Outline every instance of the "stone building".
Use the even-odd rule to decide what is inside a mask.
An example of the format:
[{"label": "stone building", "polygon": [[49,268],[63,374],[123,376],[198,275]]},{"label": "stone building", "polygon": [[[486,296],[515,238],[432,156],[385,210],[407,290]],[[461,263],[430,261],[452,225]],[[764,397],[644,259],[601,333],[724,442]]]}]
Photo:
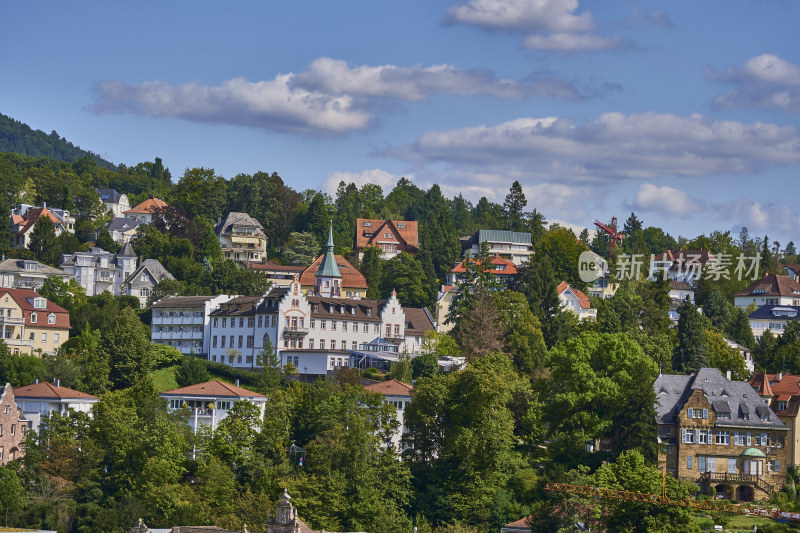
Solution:
[{"label": "stone building", "polygon": [[4,465],[11,461],[18,459],[24,456],[24,448],[22,445],[26,438],[27,421],[15,402],[14,392],[11,386],[8,382],[1,390],[0,397],[0,466]]},{"label": "stone building", "polygon": [[656,413],[657,433],[660,446],[658,466],[666,466],[667,471],[677,478],[698,483],[705,492],[715,489],[717,497],[747,501],[767,498],[784,485],[788,465],[787,440],[789,428],[776,416],[747,382],[729,381],[717,368],[704,368],[693,375],[660,375],[653,384],[657,398]]}]

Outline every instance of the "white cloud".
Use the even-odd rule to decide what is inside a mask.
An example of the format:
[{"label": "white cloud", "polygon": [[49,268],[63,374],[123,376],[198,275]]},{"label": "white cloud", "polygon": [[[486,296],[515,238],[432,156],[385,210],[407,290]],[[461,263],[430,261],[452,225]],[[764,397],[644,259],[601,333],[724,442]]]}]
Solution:
[{"label": "white cloud", "polygon": [[548,35],[532,35],[527,37],[524,41],[523,46],[530,49],[567,52],[590,51],[595,51],[619,48],[622,44],[622,40],[619,36],[611,37],[604,37],[597,35],[585,34],[557,33]]},{"label": "white cloud", "polygon": [[723,174],[743,174],[773,166],[800,162],[800,133],[795,127],[756,122],[748,124],[730,121],[715,121],[701,115],[684,116],[650,113],[637,114],[605,113],[592,123],[578,123],[562,118],[521,118],[493,126],[479,126],[453,130],[425,132],[412,144],[388,149],[388,154],[414,163],[421,167],[434,164],[510,177],[522,177],[578,183],[631,179],[652,179],[665,176],[709,176]]},{"label": "white cloud", "polygon": [[719,218],[726,220],[735,220],[738,227],[745,226],[752,232],[768,232],[773,233],[780,232],[790,235],[794,235],[800,223],[800,213],[795,209],[786,205],[773,202],[759,202],[745,198],[741,198],[716,206]]},{"label": "white cloud", "polygon": [[485,29],[524,33],[541,32],[580,32],[592,30],[596,27],[591,12],[585,11],[577,15],[573,13],[578,9],[578,0],[471,0],[466,3],[448,8],[450,21],[474,25]]},{"label": "white cloud", "polygon": [[800,112],[800,66],[788,62],[775,55],[765,54],[748,59],[742,67],[729,67],[724,71],[720,72],[711,67],[707,67],[706,72],[708,78],[734,85],[735,89],[715,97],[713,103],[716,107],[737,109],[746,108],[771,108],[788,111]]},{"label": "white cloud", "polygon": [[527,34],[522,45],[530,49],[549,51],[570,52],[607,50],[617,48],[623,43],[619,36],[607,37],[586,33],[596,29],[596,24],[589,10],[577,13],[579,6],[578,0],[471,0],[465,3],[448,8],[448,17],[445,22],[469,24],[487,30]]},{"label": "white cloud", "polygon": [[701,213],[705,208],[702,202],[693,198],[686,192],[669,186],[657,186],[653,184],[647,183],[641,185],[635,197],[633,205],[634,209],[639,209],[661,213],[668,216],[673,215],[680,216],[684,216]]},{"label": "white cloud", "polygon": [[372,116],[357,107],[357,103],[352,97],[344,95],[333,96],[289,87],[290,74],[277,76],[271,81],[249,82],[240,77],[223,82],[219,87],[213,87],[192,83],[174,86],[160,81],[147,82],[136,85],[130,85],[121,81],[109,81],[98,83],[98,97],[91,109],[98,113],[121,113],[126,112],[161,117],[170,117],[202,122],[259,127],[285,132],[313,134],[327,134],[363,130],[369,127]]},{"label": "white cloud", "polygon": [[[366,184],[373,184],[381,186],[385,193],[388,193],[396,184],[399,179],[403,176],[390,173],[382,169],[378,168],[355,172],[336,171],[330,174],[323,185],[323,190],[334,197],[339,183],[343,181],[347,184],[353,183],[359,188]],[[414,182],[414,176],[406,173],[405,177]]]},{"label": "white cloud", "polygon": [[400,67],[393,65],[366,66],[350,66],[346,61],[323,57],[315,60],[303,71],[294,76],[291,81],[291,86],[332,95],[344,95],[377,98],[388,98],[407,101],[424,100],[435,94],[451,94],[464,96],[481,95],[515,99],[536,96],[549,96],[578,100],[584,98],[573,84],[553,76],[541,76],[525,82],[509,78],[497,78],[492,70],[484,69],[462,69],[446,64],[427,66]]}]

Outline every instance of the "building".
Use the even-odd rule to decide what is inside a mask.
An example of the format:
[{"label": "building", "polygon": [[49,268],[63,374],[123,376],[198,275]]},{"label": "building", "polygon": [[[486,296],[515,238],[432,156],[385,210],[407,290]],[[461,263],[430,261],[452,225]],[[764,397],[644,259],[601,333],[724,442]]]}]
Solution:
[{"label": "building", "polygon": [[400,348],[409,354],[420,354],[422,351],[422,345],[426,334],[430,331],[436,331],[436,324],[434,319],[427,308],[413,308],[403,307],[406,322],[404,332],[404,343]]},{"label": "building", "polygon": [[800,277],[800,265],[795,264],[791,265],[783,265],[782,268],[784,270],[785,274],[794,280],[798,282],[798,277]]},{"label": "building", "polygon": [[440,333],[446,333],[452,330],[454,326],[453,322],[448,324],[447,320],[451,306],[457,293],[455,285],[443,285],[437,294],[437,298],[434,307],[436,330]]},{"label": "building", "polygon": [[653,278],[685,282],[693,286],[702,274],[704,266],[709,262],[717,261],[716,257],[708,250],[701,249],[687,250],[680,248],[676,250],[668,250],[652,257],[650,271]]},{"label": "building", "polygon": [[364,251],[367,247],[375,246],[380,248],[382,259],[389,259],[403,252],[414,254],[419,250],[418,225],[416,221],[383,220],[379,219],[362,219],[358,218],[356,224],[355,250],[359,260],[363,258]]},{"label": "building", "polygon": [[478,230],[473,236],[460,238],[465,258],[480,256],[481,243],[487,243],[489,255],[498,255],[503,258],[512,261],[515,265],[519,265],[528,260],[533,251],[530,232],[516,232],[500,230]]},{"label": "building", "polygon": [[384,398],[384,402],[395,407],[398,426],[391,436],[391,443],[394,449],[398,451],[402,451],[402,437],[407,431],[404,422],[404,413],[411,401],[411,393],[413,389],[412,385],[393,379],[369,385],[364,388],[368,391],[380,393]]},{"label": "building", "polygon": [[747,382],[729,381],[717,368],[704,368],[693,375],[660,375],[653,384],[657,399],[656,412],[657,434],[661,448],[659,452],[659,466],[665,466],[668,472],[680,479],[698,483],[704,491],[714,488],[718,497],[748,501],[767,498],[784,484],[788,465],[787,440],[789,429],[763,401]]},{"label": "building", "polygon": [[[139,226],[143,224],[141,221],[123,217],[118,218],[114,218],[103,227],[109,232],[113,241],[119,244],[123,245],[131,241],[137,235]],[[92,239],[96,241],[100,234],[100,230],[96,230],[91,235]]]},{"label": "building", "polygon": [[800,306],[800,283],[789,276],[770,274],[765,274],[762,278],[756,281],[748,287],[734,295],[734,304],[738,307],[744,309],[753,304],[759,307],[766,305],[791,306]]},{"label": "building", "polygon": [[34,260],[12,259],[6,259],[0,263],[0,287],[13,288],[24,288],[34,290],[38,290],[50,276],[55,276],[66,282],[71,278],[70,274],[60,269],[52,267]]},{"label": "building", "polygon": [[248,270],[255,271],[267,277],[273,285],[280,287],[286,287],[290,285],[295,275],[301,275],[308,268],[303,266],[281,265],[269,262],[263,263],[258,263],[248,262],[243,265]]},{"label": "building", "polygon": [[138,259],[129,242],[116,254],[95,247],[88,252],[76,252],[72,254],[66,254],[62,256],[61,268],[76,279],[81,287],[85,290],[87,296],[96,296],[106,291],[116,295],[120,295],[123,282],[137,269]]},{"label": "building", "polygon": [[101,201],[109,212],[110,210],[114,218],[123,217],[125,212],[130,209],[129,199],[126,194],[120,193],[114,189],[106,188],[99,188],[96,189]]},{"label": "building", "polygon": [[[484,272],[491,274],[502,283],[505,285],[517,274],[517,265],[511,260],[505,259],[498,254],[491,258],[491,268]],[[467,258],[458,264],[449,272],[445,284],[453,286],[462,281],[466,270]],[[474,264],[478,264],[478,259],[468,259]]]},{"label": "building", "polygon": [[590,299],[581,291],[572,287],[566,282],[561,282],[557,288],[557,292],[562,305],[566,309],[576,314],[580,320],[592,319],[596,319],[597,314],[597,310],[591,307]]},{"label": "building", "polygon": [[36,207],[26,204],[22,204],[12,212],[11,221],[11,247],[17,249],[28,249],[36,221],[43,216],[53,221],[56,237],[65,231],[70,233],[74,233],[74,227],[75,219],[71,216],[69,211],[57,209],[48,209],[45,203],[42,207]]},{"label": "building", "polygon": [[141,222],[145,224],[152,224],[154,216],[158,215],[160,211],[169,206],[168,204],[159,198],[150,198],[136,206],[123,212],[124,217]]},{"label": "building", "polygon": [[[211,346],[209,350],[211,360],[238,366],[251,367],[256,364],[256,356],[269,342],[281,357],[284,350],[355,350],[381,336],[398,347],[405,342],[405,313],[395,295],[388,300],[362,300],[321,296],[309,296],[301,288],[300,281],[296,278],[288,288],[271,287],[261,297],[236,297],[223,303],[211,315]],[[332,291],[332,284],[319,283],[321,290]],[[327,278],[317,278],[323,281],[331,281]]]},{"label": "building", "polygon": [[163,392],[158,395],[167,400],[169,409],[173,411],[183,409],[189,409],[191,413],[187,421],[194,432],[202,425],[209,426],[213,432],[218,426],[219,422],[227,418],[228,412],[237,402],[244,401],[250,402],[259,408],[259,418],[263,418],[268,397],[238,386],[238,380],[236,385],[217,380],[206,382]]},{"label": "building", "polygon": [[46,353],[54,353],[68,340],[70,328],[69,312],[30,289],[18,289],[0,288],[0,331],[2,337],[12,354],[32,355]]},{"label": "building", "polygon": [[695,302],[695,292],[692,286],[688,283],[684,281],[669,280],[669,295],[671,300],[682,304],[687,299],[694,304]]},{"label": "building", "polygon": [[800,466],[800,418],[798,414],[800,407],[800,377],[789,373],[768,374],[761,372],[753,375],[749,383],[758,394],[769,406],[782,422],[790,429],[785,441],[788,468]]},{"label": "building", "polygon": [[15,401],[13,390],[10,384],[7,382],[0,392],[0,466],[4,465],[11,461],[18,459],[24,456],[24,448],[23,444],[26,439],[26,435],[27,421]]},{"label": "building", "polygon": [[315,260],[308,268],[304,270],[300,278],[302,290],[309,293],[328,297],[361,299],[366,297],[368,286],[365,277],[343,257],[339,255],[334,255],[333,251],[334,245],[331,225],[326,246],[326,251]]},{"label": "building", "polygon": [[230,299],[226,294],[218,296],[177,296],[165,298],[151,305],[152,312],[151,342],[172,346],[180,350],[183,354],[188,355],[192,353],[207,359],[210,346],[210,313],[222,303]]},{"label": "building", "polygon": [[175,279],[161,264],[157,259],[145,259],[136,269],[125,278],[120,287],[120,295],[134,296],[139,300],[141,309],[146,307],[150,294],[156,286],[162,281]]},{"label": "building", "polygon": [[754,362],[752,356],[752,350],[745,346],[739,344],[729,339],[723,338],[729,347],[736,349],[741,355],[744,360],[745,367],[750,374],[754,373],[755,367]]},{"label": "building", "polygon": [[54,412],[67,417],[70,412],[84,412],[91,418],[93,414],[93,407],[99,401],[98,397],[85,393],[61,386],[59,380],[52,382],[40,382],[36,380],[35,384],[15,388],[13,392],[20,410],[24,413],[28,425],[28,429],[39,432],[41,420],[47,418]]},{"label": "building", "polygon": [[767,330],[771,331],[775,335],[781,335],[789,321],[798,320],[798,312],[800,312],[800,306],[774,305],[763,305],[748,315],[748,317],[753,335],[758,338]]},{"label": "building", "polygon": [[238,212],[229,212],[224,220],[219,219],[215,228],[224,257],[242,263],[265,263],[267,258],[267,239],[262,226],[257,220],[246,213]]}]

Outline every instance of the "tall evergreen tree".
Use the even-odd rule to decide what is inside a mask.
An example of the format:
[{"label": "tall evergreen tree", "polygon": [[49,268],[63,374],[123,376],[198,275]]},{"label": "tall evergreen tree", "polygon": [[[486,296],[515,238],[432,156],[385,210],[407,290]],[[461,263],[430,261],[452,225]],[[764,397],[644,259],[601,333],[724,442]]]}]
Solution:
[{"label": "tall evergreen tree", "polygon": [[695,306],[687,299],[678,309],[679,317],[677,329],[678,335],[678,343],[673,356],[673,368],[677,371],[687,373],[695,372],[709,364],[702,318]]},{"label": "tall evergreen tree", "polygon": [[382,267],[383,261],[380,256],[381,252],[380,248],[376,246],[370,246],[365,249],[358,268],[366,280],[368,288],[366,297],[370,299],[376,299],[380,298],[381,289]]},{"label": "tall evergreen tree", "polygon": [[446,202],[438,185],[433,185],[425,195],[422,205],[420,220],[420,246],[429,249],[432,257],[432,261],[437,277],[444,279],[446,275],[458,260],[461,254],[461,244],[455,231],[455,227]]},{"label": "tall evergreen tree", "polygon": [[509,192],[505,198],[503,205],[503,209],[506,226],[508,230],[520,232],[526,229],[523,219],[524,213],[524,209],[527,204],[527,199],[526,199],[519,181],[514,181]]},{"label": "tall evergreen tree", "polygon": [[57,240],[54,223],[48,216],[40,216],[35,222],[30,241],[29,248],[37,260],[50,265],[54,265],[57,251]]}]

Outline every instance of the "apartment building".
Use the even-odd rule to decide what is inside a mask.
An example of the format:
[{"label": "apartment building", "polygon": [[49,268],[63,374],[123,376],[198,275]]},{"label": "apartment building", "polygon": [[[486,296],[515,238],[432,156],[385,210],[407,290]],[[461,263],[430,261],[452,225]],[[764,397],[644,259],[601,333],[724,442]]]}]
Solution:
[{"label": "apartment building", "polygon": [[784,484],[790,459],[787,443],[790,429],[764,402],[748,382],[729,381],[717,368],[704,368],[691,375],[660,375],[653,384],[656,395],[657,431],[660,447],[658,462],[679,479],[698,483],[706,493],[713,487],[719,497],[744,501],[767,498]]},{"label": "apartment building", "polygon": [[56,352],[60,346],[68,340],[70,328],[69,312],[31,290],[0,288],[0,334],[12,354],[19,355],[51,354]]},{"label": "apartment building", "polygon": [[227,417],[229,412],[237,402],[246,401],[258,407],[260,420],[264,416],[265,406],[268,399],[265,395],[240,387],[238,383],[232,384],[217,380],[188,386],[163,392],[158,395],[168,401],[168,408],[172,411],[187,409],[189,414],[187,421],[193,431],[197,431],[201,425],[208,426],[212,431],[217,429],[219,423]]},{"label": "apartment building", "polygon": [[50,276],[55,276],[66,282],[71,278],[70,274],[60,269],[52,267],[34,260],[12,259],[7,259],[0,262],[0,287],[13,288],[22,288],[34,290],[38,290]]},{"label": "apartment building", "polygon": [[15,388],[13,392],[19,407],[27,420],[28,428],[38,433],[42,419],[48,418],[53,412],[67,417],[70,412],[85,412],[91,419],[94,405],[100,400],[98,397],[62,386],[59,380],[55,380],[51,383],[37,381],[33,384]]},{"label": "apartment building", "polygon": [[226,295],[218,296],[177,296],[165,298],[151,305],[152,312],[151,342],[175,347],[186,355],[193,353],[204,358],[208,358],[210,346],[210,314],[222,304],[233,297]]},{"label": "apartment building", "polygon": [[483,243],[487,243],[489,255],[498,256],[513,262],[517,266],[528,260],[533,251],[531,236],[530,232],[516,232],[501,230],[489,230],[481,229],[469,237],[463,237],[461,241],[465,258],[476,257],[480,256],[480,250]]},{"label": "apartment building", "polygon": [[95,247],[88,252],[76,252],[72,254],[66,254],[62,256],[61,268],[76,279],[86,292],[87,296],[94,296],[106,291],[116,295],[120,295],[123,282],[137,269],[138,259],[129,242],[116,254]]},{"label": "apartment building", "polygon": [[403,449],[402,444],[402,436],[407,432],[404,421],[404,414],[411,401],[411,393],[414,386],[394,379],[372,384],[365,387],[365,389],[372,392],[376,392],[382,395],[385,403],[392,405],[395,409],[398,426],[391,434],[391,443],[394,449],[399,452]]}]

